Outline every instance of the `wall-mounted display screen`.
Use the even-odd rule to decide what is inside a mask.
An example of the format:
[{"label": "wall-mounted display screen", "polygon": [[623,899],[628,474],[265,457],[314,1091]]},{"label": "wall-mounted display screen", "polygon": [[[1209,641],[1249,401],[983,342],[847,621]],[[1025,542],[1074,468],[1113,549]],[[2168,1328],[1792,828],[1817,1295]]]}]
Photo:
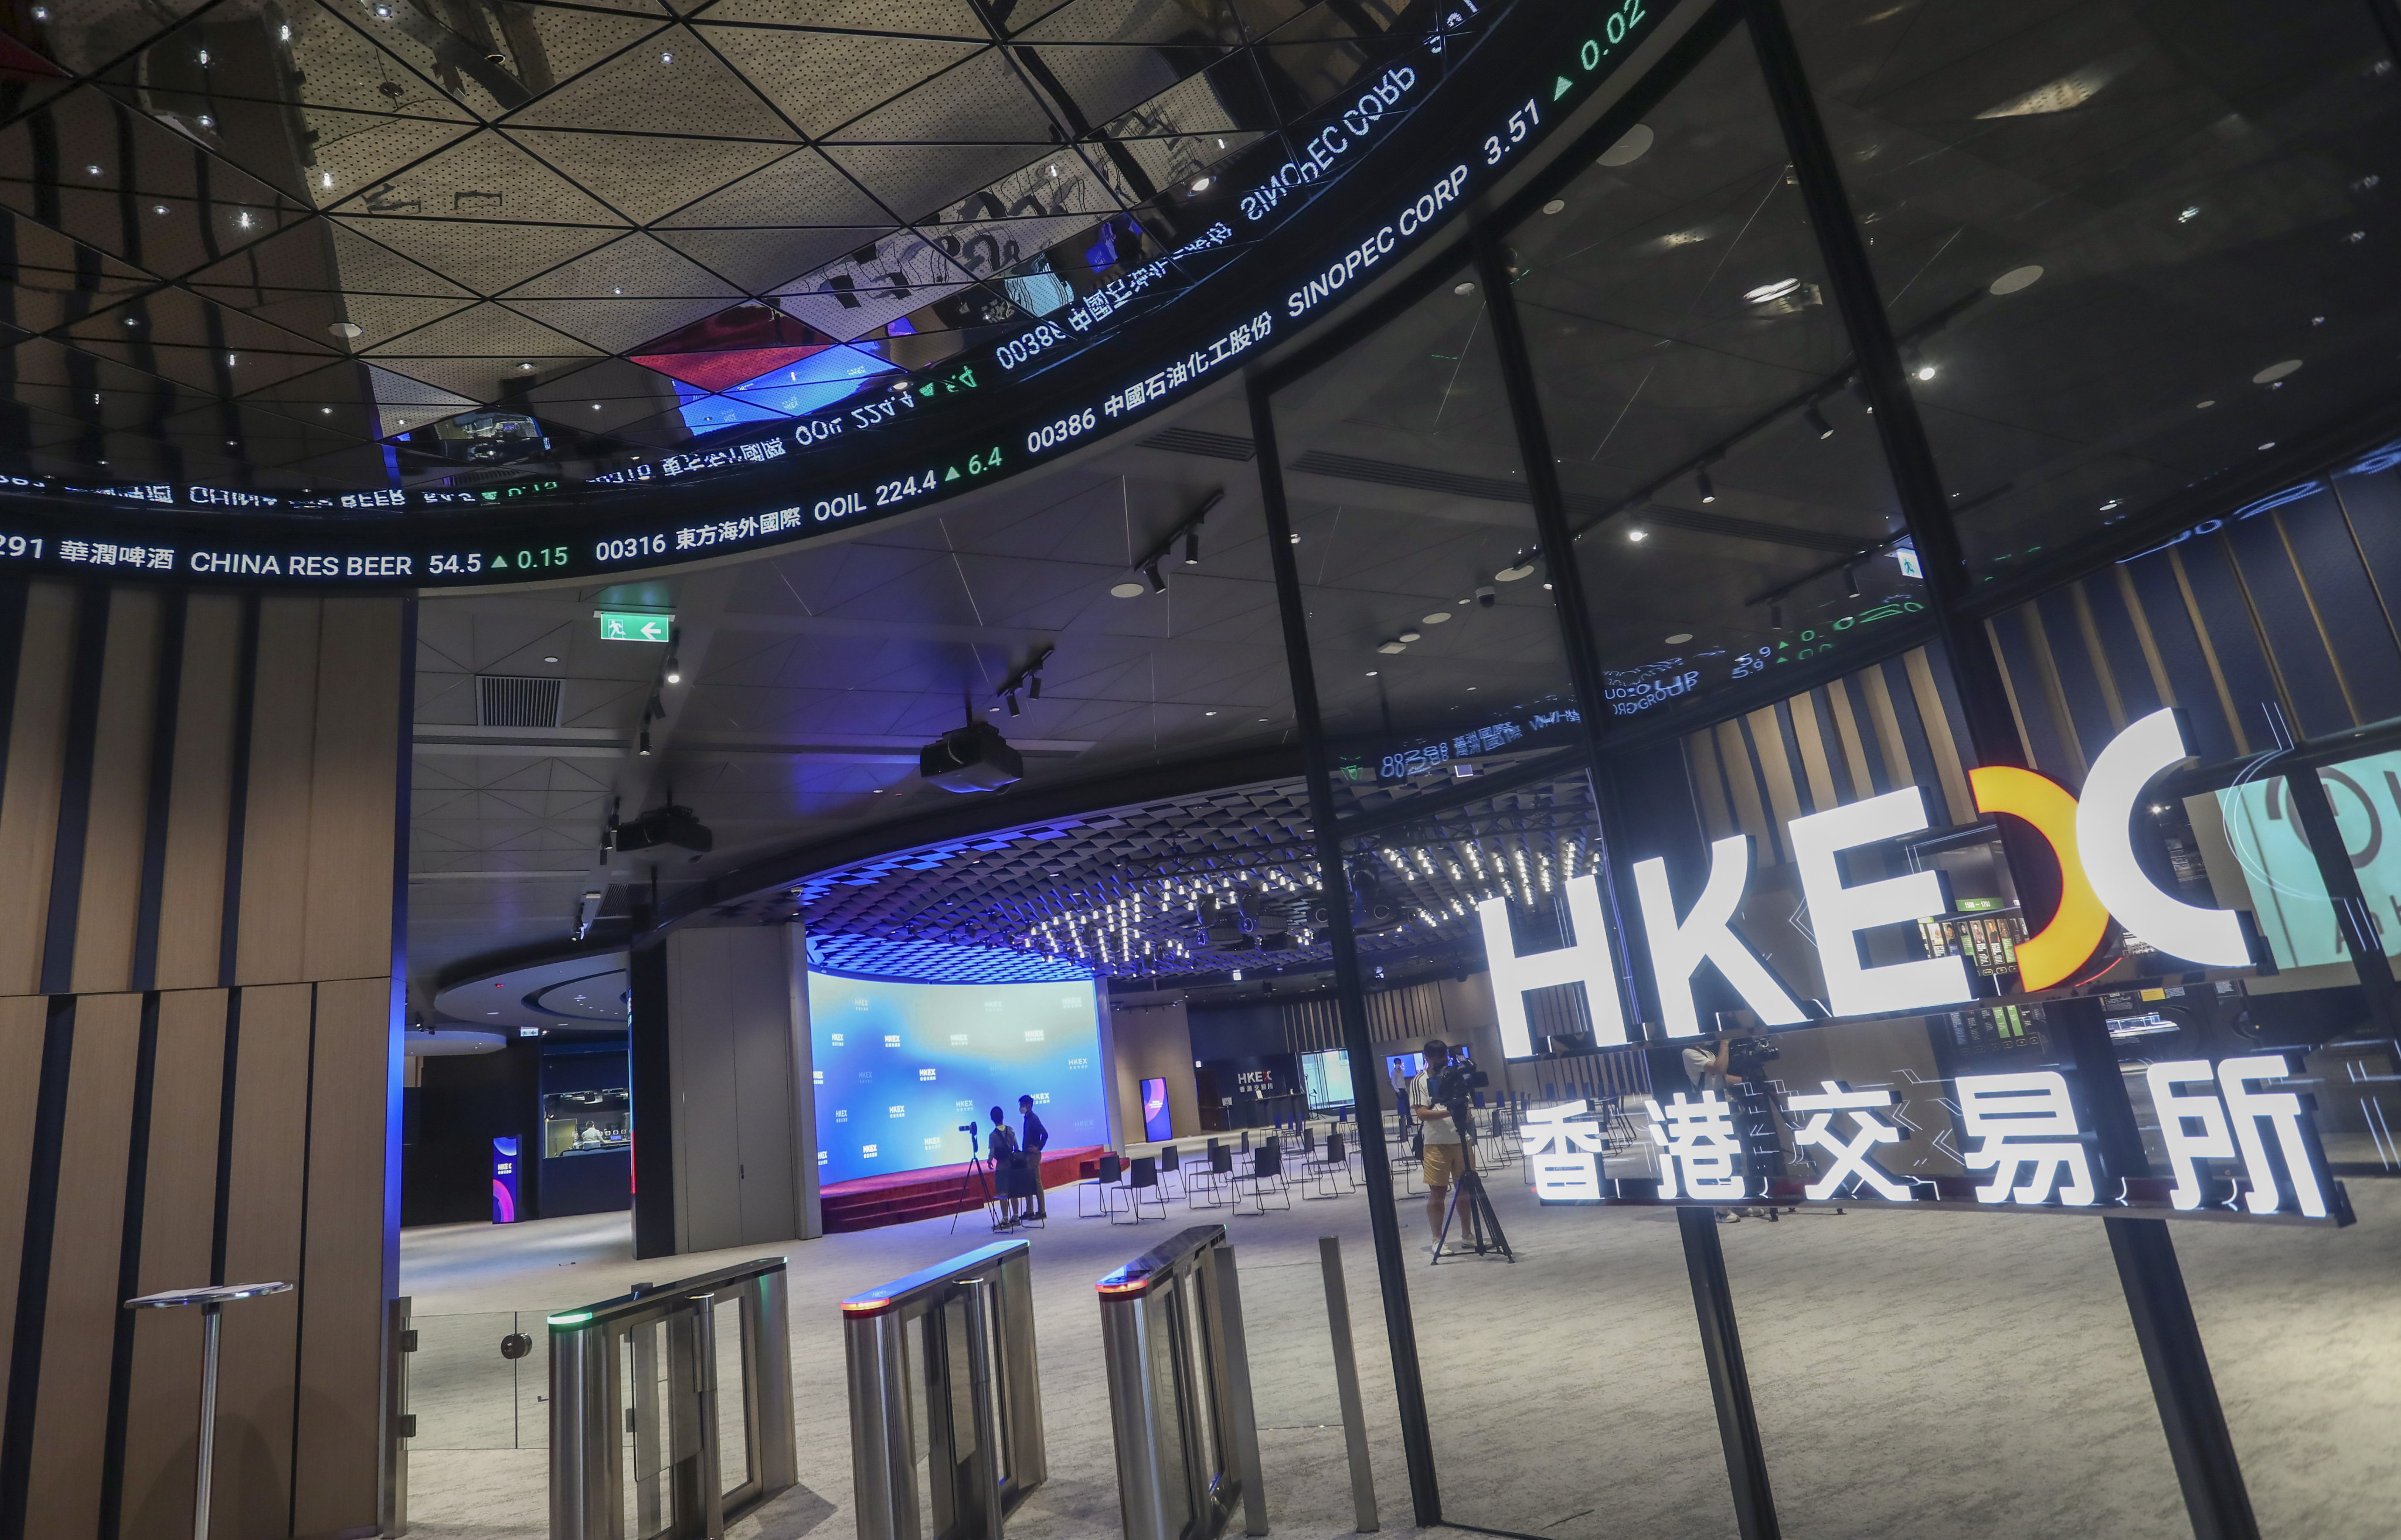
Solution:
[{"label": "wall-mounted display screen", "polygon": [[854,978],[811,971],[809,998],[820,1183],[825,1184],[967,1161],[972,1147],[961,1125],[977,1125],[976,1148],[989,1151],[990,1107],[1001,1106],[1013,1131],[1022,1127],[1017,1098],[1030,1094],[1054,1149],[1107,1142],[1095,986],[1090,981],[992,985],[950,985]]},{"label": "wall-mounted display screen", "polygon": [[1302,1078],[1310,1107],[1313,1110],[1325,1110],[1356,1105],[1347,1052],[1335,1050],[1304,1053],[1301,1056]]}]

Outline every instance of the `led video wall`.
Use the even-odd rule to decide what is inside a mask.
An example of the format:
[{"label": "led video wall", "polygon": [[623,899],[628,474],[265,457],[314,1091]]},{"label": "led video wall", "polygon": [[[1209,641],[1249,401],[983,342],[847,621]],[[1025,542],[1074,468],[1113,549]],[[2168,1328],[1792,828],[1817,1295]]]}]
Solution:
[{"label": "led video wall", "polygon": [[988,1147],[990,1107],[1002,1106],[1013,1131],[1021,1126],[1017,1098],[1031,1094],[1054,1150],[1107,1142],[1095,987],[1090,980],[993,985],[950,985],[854,978],[811,971],[808,978],[820,1181],[824,1184],[967,1162],[971,1143],[959,1125],[973,1122]]}]

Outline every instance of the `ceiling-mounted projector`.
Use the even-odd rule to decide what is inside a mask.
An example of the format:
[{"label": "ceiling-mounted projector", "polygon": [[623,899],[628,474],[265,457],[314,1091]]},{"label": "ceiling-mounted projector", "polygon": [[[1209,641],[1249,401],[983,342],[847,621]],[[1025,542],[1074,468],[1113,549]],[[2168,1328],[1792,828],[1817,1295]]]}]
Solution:
[{"label": "ceiling-mounted projector", "polygon": [[613,834],[613,847],[620,852],[631,852],[664,845],[674,845],[698,852],[708,852],[713,847],[713,831],[698,822],[689,807],[669,806],[651,811],[635,821],[618,824]]},{"label": "ceiling-mounted projector", "polygon": [[1008,744],[998,729],[987,722],[978,721],[950,731],[920,751],[920,775],[926,782],[958,794],[995,790],[1022,780],[1023,764],[1021,755]]}]

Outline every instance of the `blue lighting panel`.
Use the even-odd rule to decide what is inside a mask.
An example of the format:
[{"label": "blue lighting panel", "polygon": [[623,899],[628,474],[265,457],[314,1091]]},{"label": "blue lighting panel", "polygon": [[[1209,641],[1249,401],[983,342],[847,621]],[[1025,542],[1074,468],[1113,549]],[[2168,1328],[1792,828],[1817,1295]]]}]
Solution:
[{"label": "blue lighting panel", "polygon": [[874,936],[849,934],[810,934],[806,940],[812,970],[862,977],[947,984],[967,984],[1079,981],[1094,977],[1093,970],[1080,962],[996,947],[923,941],[895,941]]},{"label": "blue lighting panel", "polygon": [[1013,1131],[1021,1127],[1017,1097],[1031,1094],[1054,1149],[1107,1142],[1095,987],[1091,981],[958,986],[845,977],[811,971],[809,991],[820,1182],[828,1183],[966,1162],[970,1139],[957,1126],[973,1121],[988,1140],[990,1107],[1002,1106]]}]

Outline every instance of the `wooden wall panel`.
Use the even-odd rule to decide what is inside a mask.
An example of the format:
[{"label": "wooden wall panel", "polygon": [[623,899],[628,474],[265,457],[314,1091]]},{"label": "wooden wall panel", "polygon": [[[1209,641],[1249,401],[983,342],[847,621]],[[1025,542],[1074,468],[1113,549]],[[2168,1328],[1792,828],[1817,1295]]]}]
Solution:
[{"label": "wooden wall panel", "polygon": [[219,984],[224,901],[224,881],[229,819],[243,604],[237,596],[195,594],[187,600],[162,892],[170,896],[160,911],[157,984],[163,989],[203,988]]},{"label": "wooden wall panel", "polygon": [[334,598],[323,603],[308,858],[307,934],[300,976],[314,979],[364,978],[390,974],[391,963],[393,866],[399,852],[394,812],[401,754],[402,610],[398,600]]},{"label": "wooden wall panel", "polygon": [[78,995],[121,992],[133,988],[132,964],[147,817],[148,793],[166,601],[157,591],[124,590],[113,594],[102,671],[89,822],[84,845],[70,988]]},{"label": "wooden wall panel", "polygon": [[[243,988],[240,999],[224,1281],[298,1280],[302,1262],[302,1213],[307,1142],[312,988],[296,984]],[[290,1533],[295,1402],[294,1378],[300,1309],[295,1294],[242,1302],[224,1313],[213,1533],[216,1540],[254,1540]]]},{"label": "wooden wall panel", "polygon": [[245,813],[236,982],[244,985],[290,982],[304,978],[318,671],[322,600],[271,597],[262,601]]},{"label": "wooden wall panel", "polygon": [[27,1535],[67,1536],[95,1533],[99,1519],[113,1340],[120,1302],[117,1297],[142,1007],[140,995],[112,994],[80,998],[75,1015],[26,1512]]},{"label": "wooden wall panel", "polygon": [[[138,1287],[144,1294],[210,1281],[214,1234],[217,1152],[221,1123],[226,992],[202,989],[161,994],[153,1083]],[[201,1330],[197,1311],[142,1311],[136,1318],[122,1485],[121,1540],[189,1540],[193,1489],[194,1411],[199,1385]]]},{"label": "wooden wall panel", "polygon": [[[48,1016],[48,1001],[42,996],[0,997],[0,1301],[14,1302],[18,1297],[24,1219],[33,1158],[33,1137]],[[13,1333],[0,1331],[0,1384],[6,1384],[13,1350]]]},{"label": "wooden wall panel", "polygon": [[299,1370],[295,1531],[303,1534],[334,1533],[377,1522],[383,1299],[381,1251],[384,1148],[383,1119],[373,1114],[385,1104],[391,1050],[391,983],[389,978],[338,980],[318,985],[310,1102],[322,1114],[311,1120]]},{"label": "wooden wall panel", "polygon": [[37,582],[29,589],[22,647],[7,748],[5,785],[0,785],[0,871],[8,875],[0,887],[0,995],[27,995],[38,990],[56,837],[78,593],[62,585]]}]

